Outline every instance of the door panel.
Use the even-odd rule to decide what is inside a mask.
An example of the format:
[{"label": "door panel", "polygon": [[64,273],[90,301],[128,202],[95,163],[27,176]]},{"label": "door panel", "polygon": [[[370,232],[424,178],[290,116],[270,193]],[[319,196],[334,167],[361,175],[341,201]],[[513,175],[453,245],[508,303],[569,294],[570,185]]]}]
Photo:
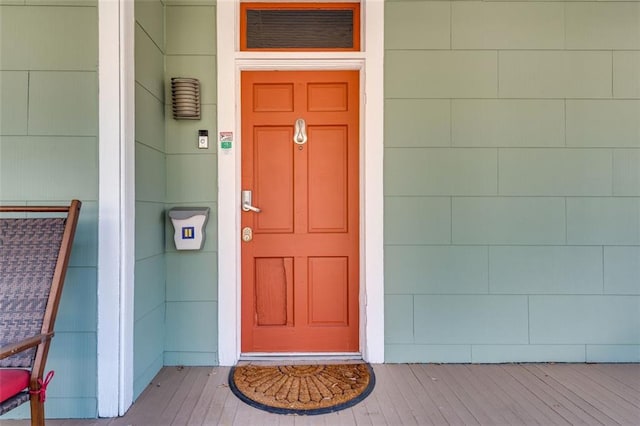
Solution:
[{"label": "door panel", "polygon": [[256,112],[282,112],[293,111],[293,98],[294,86],[292,83],[278,84],[263,83],[254,85],[252,89],[253,99],[253,106],[252,110]]},{"label": "door panel", "polygon": [[[359,171],[359,77],[357,71],[268,71],[242,72],[242,190],[252,190],[253,205],[261,209],[260,213],[250,211],[241,213],[242,228],[251,228],[253,239],[242,242],[242,352],[359,352]],[[303,144],[294,143],[295,122],[299,119],[306,121],[307,141]]]},{"label": "door panel", "polygon": [[348,84],[344,83],[310,83],[308,86],[308,111],[316,112],[325,111],[323,112],[336,111],[347,111],[349,107],[348,102]]},{"label": "door panel", "polygon": [[281,326],[290,325],[292,318],[292,313],[287,309],[293,305],[289,302],[292,298],[293,282],[292,266],[293,262],[291,258],[257,258],[255,261],[255,281],[256,303],[256,322],[258,326]]},{"label": "door panel", "polygon": [[290,147],[293,136],[291,129],[284,127],[266,127],[262,126],[254,129],[254,136],[253,153],[247,153],[254,167],[253,174],[255,178],[254,184],[253,199],[254,204],[260,206],[270,206],[256,217],[254,232],[286,232],[290,233],[294,231],[293,220],[293,153]]},{"label": "door panel", "polygon": [[348,257],[314,257],[309,259],[309,287],[310,291],[309,304],[310,314],[309,323],[315,325],[336,325],[345,326],[349,324],[348,311]]},{"label": "door panel", "polygon": [[327,126],[317,127],[309,128],[309,138],[315,140],[322,140],[322,144],[309,145],[308,179],[313,184],[309,186],[308,207],[309,223],[308,232],[347,232],[348,214],[348,126]]}]

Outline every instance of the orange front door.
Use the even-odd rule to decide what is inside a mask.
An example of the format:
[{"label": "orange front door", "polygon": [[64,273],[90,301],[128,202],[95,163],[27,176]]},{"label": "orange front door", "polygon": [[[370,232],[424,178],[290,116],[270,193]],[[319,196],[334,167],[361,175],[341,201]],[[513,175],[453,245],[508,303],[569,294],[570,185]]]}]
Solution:
[{"label": "orange front door", "polygon": [[359,76],[357,71],[242,71],[242,190],[251,191],[252,205],[262,210],[242,212],[242,324],[241,352],[359,352],[359,128]]}]

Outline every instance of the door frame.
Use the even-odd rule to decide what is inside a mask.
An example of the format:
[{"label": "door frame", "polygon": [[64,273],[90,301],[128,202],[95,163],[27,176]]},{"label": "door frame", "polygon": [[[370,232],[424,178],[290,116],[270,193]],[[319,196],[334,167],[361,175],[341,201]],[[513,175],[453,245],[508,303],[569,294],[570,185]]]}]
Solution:
[{"label": "door frame", "polygon": [[218,167],[218,363],[225,366],[235,365],[240,358],[241,295],[240,254],[240,191],[241,179],[240,72],[250,70],[358,70],[360,74],[360,316],[360,350],[364,361],[381,364],[384,359],[383,187],[383,104],[384,2],[380,0],[362,2],[362,52],[239,52],[239,0],[224,0],[217,2],[217,132],[233,132],[232,149],[222,149],[216,136]]}]

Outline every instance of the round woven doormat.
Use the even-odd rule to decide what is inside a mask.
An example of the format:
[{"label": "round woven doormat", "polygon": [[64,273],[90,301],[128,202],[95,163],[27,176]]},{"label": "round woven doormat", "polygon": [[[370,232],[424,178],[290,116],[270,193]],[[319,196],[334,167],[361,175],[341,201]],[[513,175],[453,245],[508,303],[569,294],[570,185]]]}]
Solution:
[{"label": "round woven doormat", "polygon": [[238,366],[231,369],[229,377],[229,385],[234,394],[243,401],[252,406],[273,413],[284,414],[312,415],[329,413],[351,407],[366,398],[374,388],[375,378],[372,368],[366,363],[354,364],[291,365],[279,366],[266,366],[252,365]]}]

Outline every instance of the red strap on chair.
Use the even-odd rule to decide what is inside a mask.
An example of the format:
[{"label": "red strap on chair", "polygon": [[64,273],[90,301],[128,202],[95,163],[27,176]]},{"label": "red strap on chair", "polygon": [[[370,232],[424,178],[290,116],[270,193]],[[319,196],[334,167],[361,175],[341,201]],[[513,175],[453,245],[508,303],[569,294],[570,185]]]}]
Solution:
[{"label": "red strap on chair", "polygon": [[40,400],[43,404],[46,400],[46,390],[49,383],[53,377],[54,375],[54,371],[52,370],[47,374],[44,380],[40,379],[38,379],[38,383],[40,384],[40,390],[30,391],[31,394],[39,394]]}]

